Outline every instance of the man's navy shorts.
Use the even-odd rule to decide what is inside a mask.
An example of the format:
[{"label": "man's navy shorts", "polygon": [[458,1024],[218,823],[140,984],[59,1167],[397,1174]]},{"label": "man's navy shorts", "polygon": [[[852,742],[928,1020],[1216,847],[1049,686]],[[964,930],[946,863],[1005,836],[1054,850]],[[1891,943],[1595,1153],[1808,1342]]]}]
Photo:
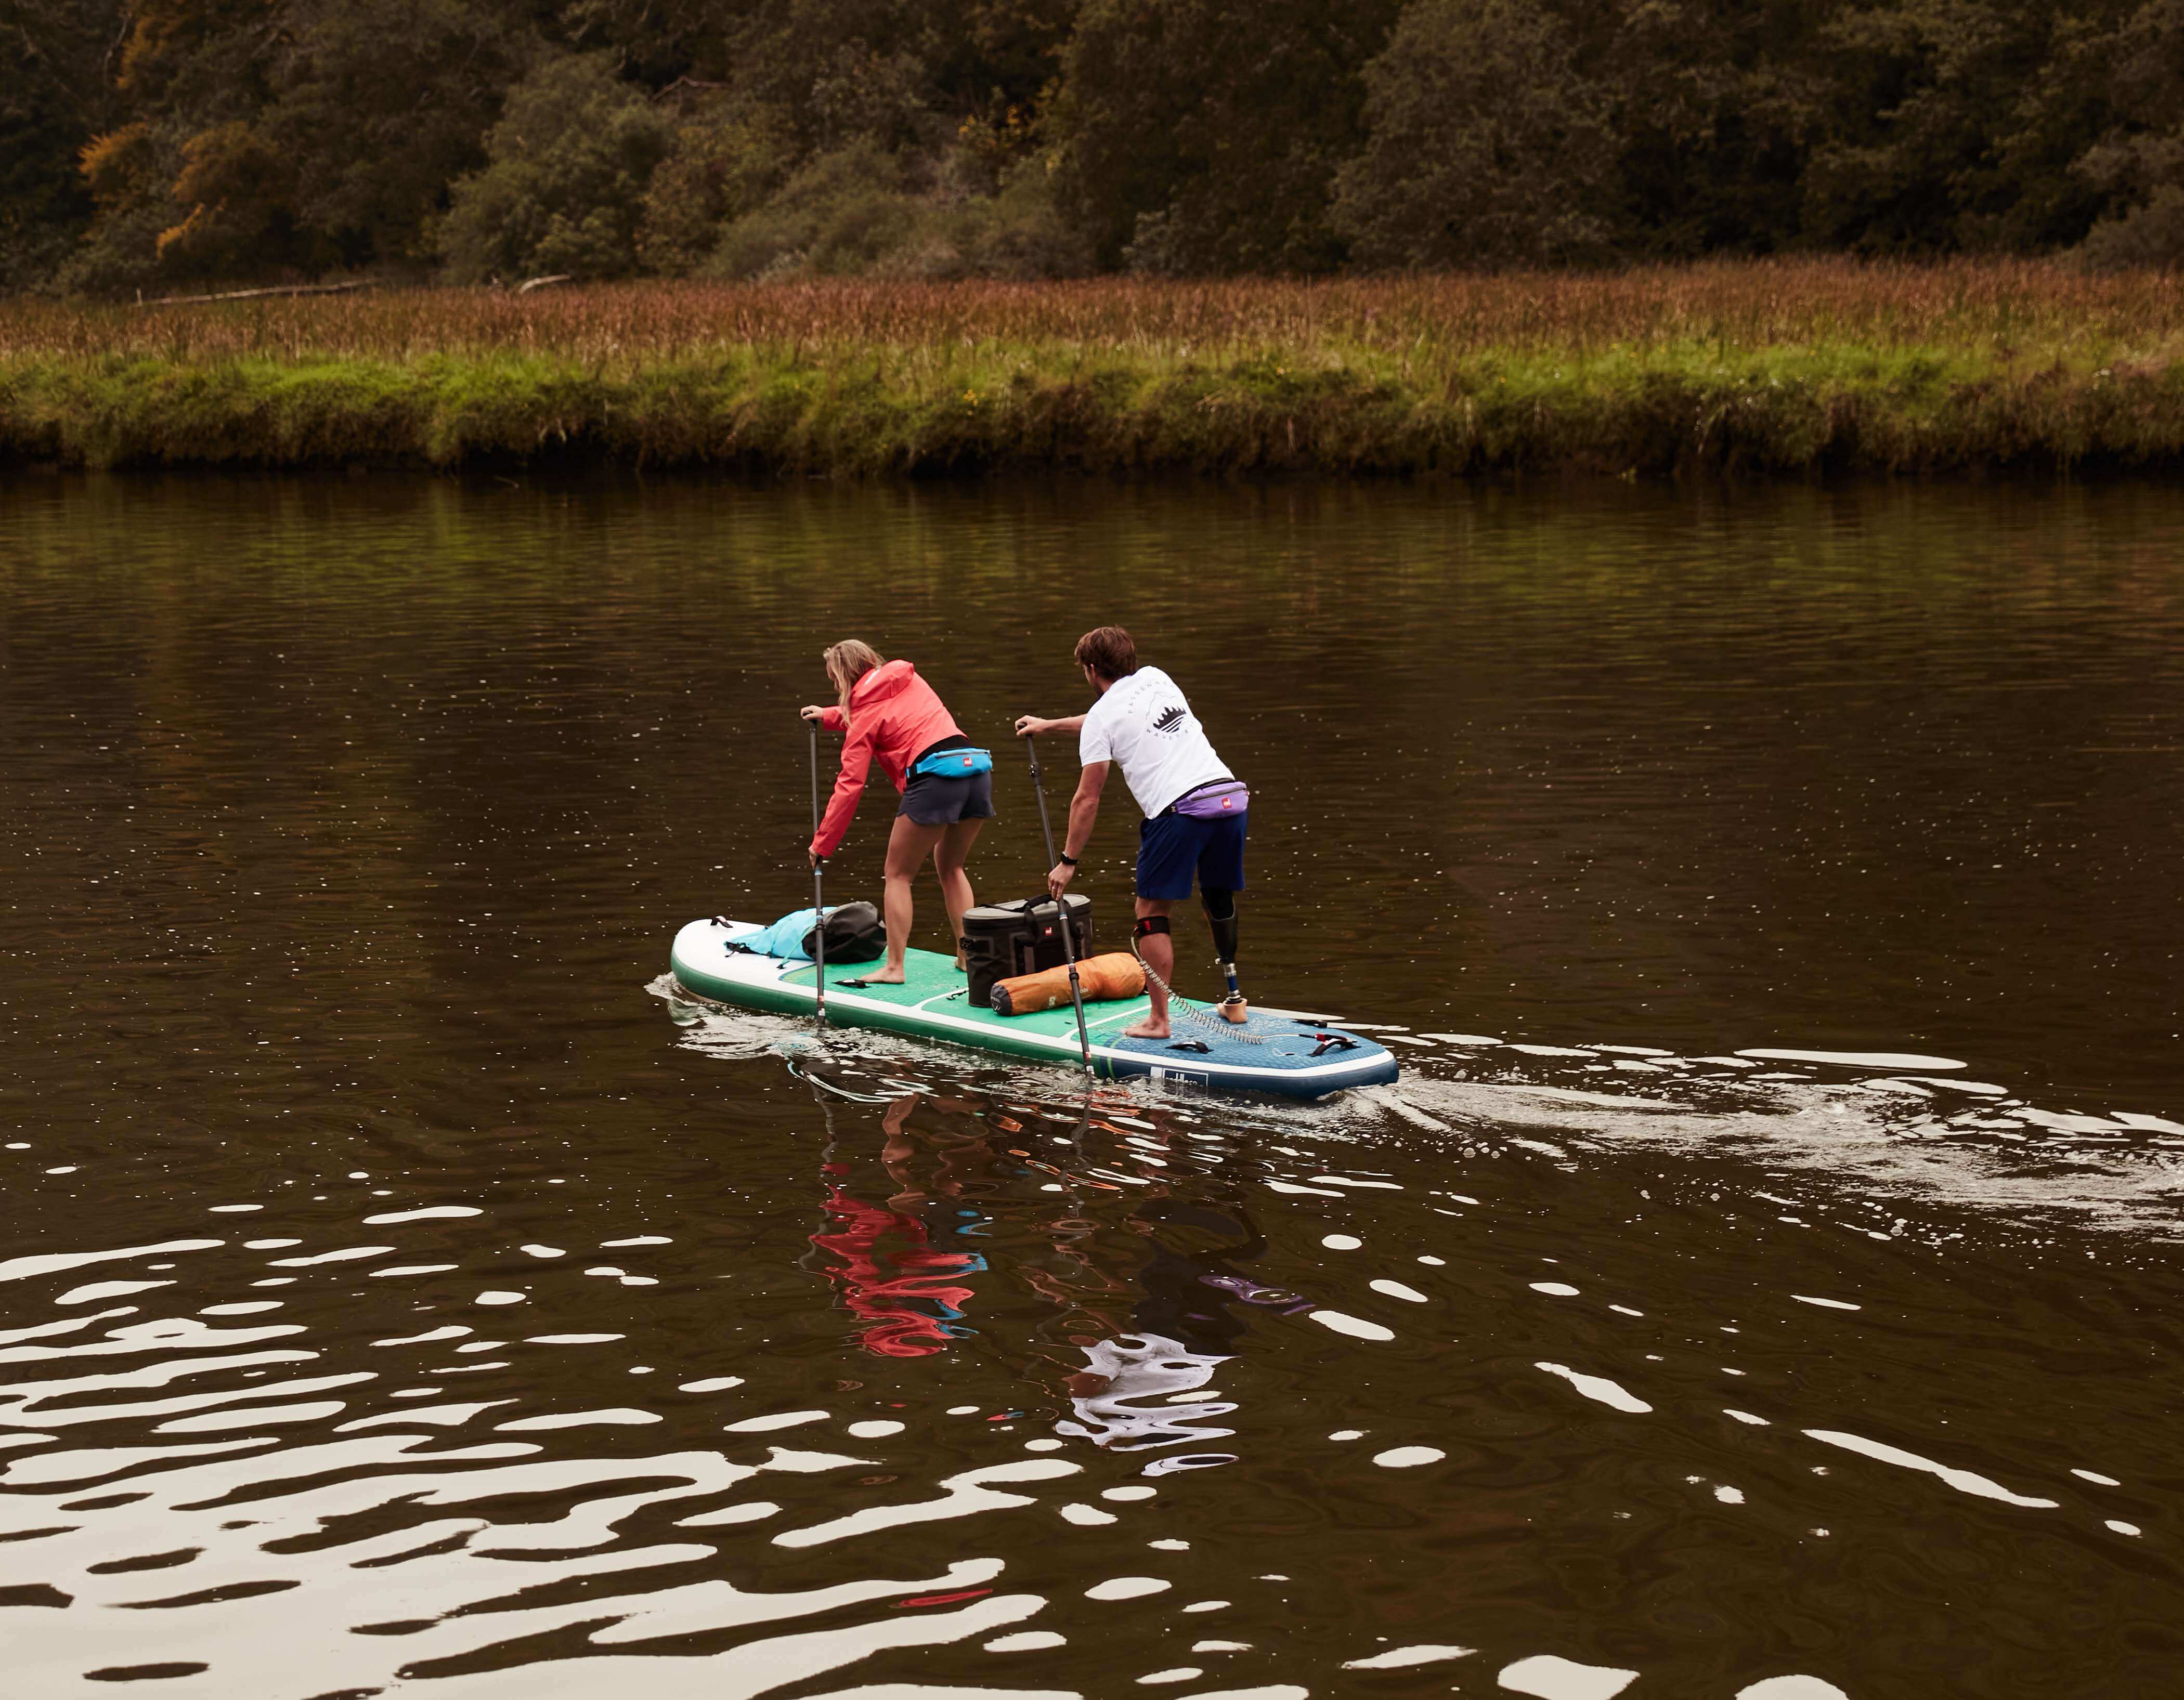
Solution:
[{"label": "man's navy shorts", "polygon": [[1150,900],[1179,901],[1190,896],[1194,875],[1201,890],[1241,891],[1245,886],[1243,855],[1248,819],[1247,810],[1234,815],[1202,819],[1171,813],[1142,822],[1135,881],[1136,896]]}]

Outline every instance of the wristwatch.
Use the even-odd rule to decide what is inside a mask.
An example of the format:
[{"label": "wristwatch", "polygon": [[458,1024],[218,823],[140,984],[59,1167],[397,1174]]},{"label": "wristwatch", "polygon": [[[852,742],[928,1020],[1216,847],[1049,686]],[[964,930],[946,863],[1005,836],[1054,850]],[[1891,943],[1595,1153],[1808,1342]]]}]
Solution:
[{"label": "wristwatch", "polygon": [[1069,854],[1066,851],[1060,853],[1059,858],[1060,862],[1074,869],[1079,865],[1079,858]]}]

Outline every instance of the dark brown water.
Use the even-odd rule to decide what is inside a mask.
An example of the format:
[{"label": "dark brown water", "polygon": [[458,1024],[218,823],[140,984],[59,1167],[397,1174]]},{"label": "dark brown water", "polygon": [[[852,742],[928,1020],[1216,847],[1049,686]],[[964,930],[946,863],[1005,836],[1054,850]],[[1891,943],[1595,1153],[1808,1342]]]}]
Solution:
[{"label": "dark brown water", "polygon": [[[178,1697],[1519,1694],[1557,1700],[2170,1695],[2184,1673],[2179,1242],[2184,1240],[2184,492],[2159,488],[1794,491],[1731,498],[1641,491],[797,490],[48,480],[0,485],[0,1691],[40,1700],[136,1680]],[[1309,1109],[1076,1088],[1068,1077],[683,1003],[660,979],[673,928],[714,911],[763,919],[805,902],[809,772],[794,705],[822,695],[816,650],[850,633],[916,658],[977,735],[1082,705],[1068,645],[1112,619],[1178,678],[1256,797],[1245,979],[1262,999],[1393,1025],[1407,1076],[1393,1092]],[[989,896],[1028,891],[1042,865],[1028,786],[1003,747],[997,823],[972,869]],[[1120,942],[1129,833],[1111,808],[1087,869],[1107,941]],[[834,873],[833,895],[873,885],[890,797],[872,796]]]}]

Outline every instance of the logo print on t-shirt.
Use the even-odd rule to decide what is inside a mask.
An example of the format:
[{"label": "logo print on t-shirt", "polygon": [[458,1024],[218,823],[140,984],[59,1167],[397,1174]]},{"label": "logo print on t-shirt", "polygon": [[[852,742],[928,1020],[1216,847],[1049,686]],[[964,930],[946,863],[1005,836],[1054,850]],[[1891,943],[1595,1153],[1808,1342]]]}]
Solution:
[{"label": "logo print on t-shirt", "polygon": [[1155,718],[1151,729],[1156,733],[1165,735],[1178,731],[1187,717],[1187,709],[1179,704],[1165,708]]}]

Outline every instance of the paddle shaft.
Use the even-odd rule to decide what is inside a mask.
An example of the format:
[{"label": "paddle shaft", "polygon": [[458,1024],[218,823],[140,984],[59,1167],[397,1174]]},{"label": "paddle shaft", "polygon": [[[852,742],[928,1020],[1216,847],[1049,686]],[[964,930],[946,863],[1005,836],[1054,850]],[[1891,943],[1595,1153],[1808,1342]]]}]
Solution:
[{"label": "paddle shaft", "polygon": [[[1089,1044],[1089,1035],[1074,947],[1071,919],[1065,898],[1056,899],[1080,1045],[1080,1056],[1088,1077],[1095,1075]],[[1046,855],[1050,867],[1057,864],[1041,773],[1035,751],[1035,735],[1026,734],[1025,742],[1037,803]]]},{"label": "paddle shaft", "polygon": [[[824,958],[826,917],[823,904],[823,857],[813,857],[816,958],[816,1030],[823,1033],[826,1024],[825,1004]],[[817,838],[821,823],[818,722],[810,722],[812,819],[814,841]]]}]

